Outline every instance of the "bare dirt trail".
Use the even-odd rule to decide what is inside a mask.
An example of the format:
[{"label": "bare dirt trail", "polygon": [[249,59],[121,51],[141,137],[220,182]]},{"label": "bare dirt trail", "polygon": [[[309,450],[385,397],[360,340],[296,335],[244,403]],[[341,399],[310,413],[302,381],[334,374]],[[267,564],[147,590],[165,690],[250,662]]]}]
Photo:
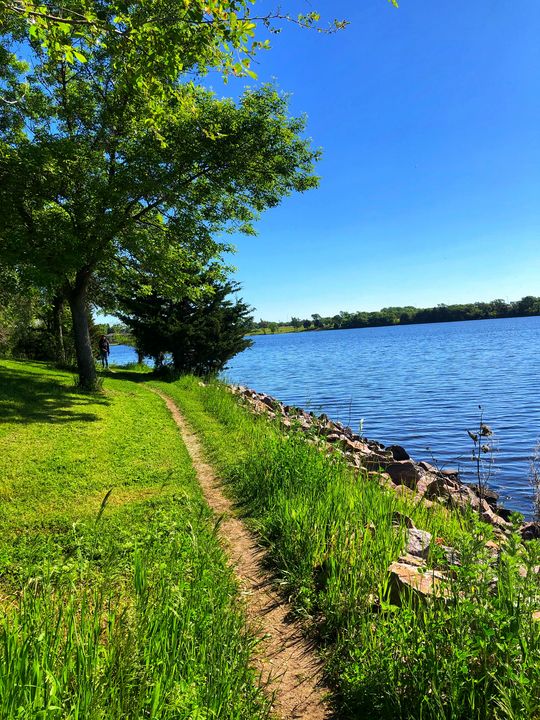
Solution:
[{"label": "bare dirt trail", "polygon": [[255,537],[233,513],[233,507],[220,488],[220,482],[210,465],[205,461],[202,447],[196,435],[189,426],[171,398],[158,390],[154,390],[165,402],[180,430],[185,444],[189,452],[206,500],[215,513],[224,516],[220,526],[220,534],[226,545],[231,562],[235,569],[247,607],[248,618],[253,629],[261,639],[255,660],[262,677],[274,695],[273,712],[284,720],[300,719],[307,720],[327,720],[332,716],[325,698],[328,693],[322,682],[321,665],[313,649],[303,636],[299,624],[290,620],[292,609],[273,588],[270,577],[263,567],[265,552],[259,546]]}]

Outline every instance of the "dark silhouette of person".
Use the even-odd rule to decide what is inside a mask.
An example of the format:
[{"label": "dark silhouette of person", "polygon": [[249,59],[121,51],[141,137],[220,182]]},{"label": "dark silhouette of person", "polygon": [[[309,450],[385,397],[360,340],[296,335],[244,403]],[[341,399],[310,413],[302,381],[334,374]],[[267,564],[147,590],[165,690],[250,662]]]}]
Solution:
[{"label": "dark silhouette of person", "polygon": [[103,368],[108,368],[108,357],[110,353],[110,345],[106,335],[102,335],[99,340],[98,346],[99,350],[99,355]]}]

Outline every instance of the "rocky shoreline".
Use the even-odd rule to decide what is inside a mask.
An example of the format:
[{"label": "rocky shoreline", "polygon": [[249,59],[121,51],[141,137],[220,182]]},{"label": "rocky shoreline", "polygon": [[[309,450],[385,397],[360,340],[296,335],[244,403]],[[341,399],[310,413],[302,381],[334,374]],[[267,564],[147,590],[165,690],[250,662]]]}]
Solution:
[{"label": "rocky shoreline", "polygon": [[[366,472],[379,482],[399,494],[406,494],[416,501],[429,505],[439,503],[451,509],[464,509],[471,508],[478,513],[481,520],[493,526],[496,536],[504,537],[511,527],[509,520],[512,511],[498,504],[498,494],[488,488],[468,485],[460,481],[458,470],[441,470],[429,463],[412,459],[405,449],[398,445],[387,446],[354,433],[349,427],[331,420],[324,414],[317,416],[313,413],[283,403],[269,395],[241,386],[229,386],[231,390],[252,412],[278,421],[286,432],[302,432],[313,442],[330,452],[338,454],[354,469]],[[522,540],[540,539],[540,522],[525,522],[520,529]]]}]

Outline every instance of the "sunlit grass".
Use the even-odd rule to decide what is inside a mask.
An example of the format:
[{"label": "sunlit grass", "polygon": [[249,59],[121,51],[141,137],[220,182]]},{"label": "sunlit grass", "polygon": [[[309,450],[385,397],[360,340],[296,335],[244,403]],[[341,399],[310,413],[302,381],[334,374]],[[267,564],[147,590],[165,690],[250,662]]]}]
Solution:
[{"label": "sunlit grass", "polygon": [[[325,655],[328,675],[336,690],[341,717],[395,720],[403,718],[448,720],[535,719],[540,717],[540,625],[532,616],[540,608],[539,583],[534,568],[540,561],[540,543],[529,543],[525,550],[515,534],[503,544],[498,562],[491,560],[485,544],[492,535],[491,528],[479,522],[473,513],[450,513],[439,505],[427,508],[380,486],[372,477],[355,474],[337,458],[328,458],[299,436],[285,437],[275,425],[262,418],[256,419],[237,403],[237,399],[217,384],[202,386],[198,380],[186,378],[163,387],[179,404],[192,425],[200,432],[212,461],[219,467],[243,513],[259,532],[270,554],[281,585],[316,636]],[[399,605],[391,603],[388,568],[404,548],[406,528],[391,524],[396,511],[413,518],[415,525],[434,534],[430,564],[435,567],[444,561],[438,547],[441,542],[458,549],[462,565],[449,571],[446,595],[421,602],[413,595],[403,596]]]},{"label": "sunlit grass", "polygon": [[103,393],[96,395],[76,392],[72,376],[37,364],[0,361],[0,465],[2,514],[0,521],[0,716],[2,720],[42,718],[92,720],[205,718],[263,719],[268,716],[268,703],[263,697],[250,661],[254,641],[246,632],[243,612],[239,609],[236,585],[216,536],[213,519],[202,497],[190,460],[177,429],[161,399],[136,382],[111,375],[106,379]]}]

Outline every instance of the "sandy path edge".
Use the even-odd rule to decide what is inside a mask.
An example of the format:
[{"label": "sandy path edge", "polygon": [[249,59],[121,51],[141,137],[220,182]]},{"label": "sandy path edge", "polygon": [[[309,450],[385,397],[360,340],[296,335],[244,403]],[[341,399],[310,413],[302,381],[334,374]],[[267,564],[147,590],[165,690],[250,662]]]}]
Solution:
[{"label": "sandy path edge", "polygon": [[248,619],[252,628],[261,639],[255,661],[264,683],[267,683],[274,697],[273,712],[285,720],[301,718],[305,720],[327,720],[332,716],[325,698],[328,694],[328,689],[324,687],[320,662],[313,649],[303,636],[299,624],[290,620],[292,608],[274,591],[269,577],[262,567],[265,553],[258,545],[255,537],[238,518],[234,517],[232,504],[221,491],[219,481],[210,465],[205,461],[202,447],[196,435],[190,427],[171,398],[157,389],[151,389],[164,400],[180,431],[191,458],[207,503],[215,513],[224,516],[219,529],[240,584],[241,590],[246,602]]}]

